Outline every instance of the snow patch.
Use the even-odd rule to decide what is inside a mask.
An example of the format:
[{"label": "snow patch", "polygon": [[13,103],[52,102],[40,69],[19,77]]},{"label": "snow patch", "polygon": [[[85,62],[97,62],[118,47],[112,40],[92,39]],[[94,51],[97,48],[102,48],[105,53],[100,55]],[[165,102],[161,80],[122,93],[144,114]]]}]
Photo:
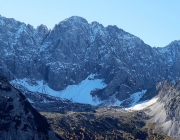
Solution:
[{"label": "snow patch", "polygon": [[98,100],[94,100],[90,93],[91,93],[92,90],[97,89],[101,89],[107,86],[105,85],[107,84],[104,84],[102,79],[94,79],[94,76],[96,76],[92,74],[89,76],[78,85],[72,85],[68,86],[65,90],[61,91],[60,92],[60,97],[63,98],[69,99],[76,102],[82,103],[86,103],[94,105],[96,105],[100,103]]},{"label": "snow patch", "polygon": [[124,109],[126,110],[141,110],[155,103],[158,99],[159,98],[154,98],[150,100],[139,104],[137,104],[129,108]]},{"label": "snow patch", "polygon": [[142,90],[142,91],[134,93],[128,98],[120,102],[122,103],[119,105],[123,106],[127,106],[131,107],[137,104],[145,93],[146,93],[147,90]]},{"label": "snow patch", "polygon": [[91,74],[84,80],[79,84],[77,85],[70,85],[65,89],[61,91],[56,91],[52,89],[45,83],[41,80],[42,81],[37,81],[33,84],[30,83],[28,79],[15,80],[11,81],[12,84],[16,84],[21,85],[25,87],[30,91],[34,92],[38,92],[51,95],[52,96],[59,97],[63,98],[68,99],[75,102],[84,103],[93,105],[97,105],[101,102],[100,101],[96,99],[96,101],[90,94],[92,90],[97,89],[101,89],[106,87],[107,86],[103,81],[102,79],[95,79],[94,76],[96,75],[92,74]]},{"label": "snow patch", "polygon": [[47,43],[43,44],[40,49],[40,52],[44,51],[50,44],[48,41]]},{"label": "snow patch", "polygon": [[130,98],[132,99],[131,106],[133,106],[137,104],[142,97],[146,92],[148,90],[142,90],[141,92],[137,92],[131,95]]}]

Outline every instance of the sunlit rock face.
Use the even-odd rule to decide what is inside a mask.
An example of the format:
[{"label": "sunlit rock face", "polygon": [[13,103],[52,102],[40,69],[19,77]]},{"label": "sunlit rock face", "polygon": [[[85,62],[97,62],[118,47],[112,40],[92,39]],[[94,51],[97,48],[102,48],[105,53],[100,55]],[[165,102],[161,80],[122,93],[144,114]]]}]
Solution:
[{"label": "sunlit rock face", "polygon": [[78,84],[85,79],[91,74],[95,74],[97,79],[103,79],[107,86],[103,89],[95,93],[100,100],[106,100],[111,96],[116,94],[116,98],[120,100],[124,100],[134,93],[151,88],[158,82],[168,79],[176,81],[180,76],[180,67],[179,63],[180,59],[180,41],[175,41],[163,48],[153,48],[146,44],[139,38],[115,26],[109,26],[105,27],[97,22],[88,23],[84,18],[74,16],[62,21],[51,30],[47,29],[47,27],[43,25],[38,26],[36,29],[30,25],[27,25],[18,21],[0,16],[0,70],[9,80],[27,78],[35,80],[44,80],[53,90],[63,90],[69,85]]}]

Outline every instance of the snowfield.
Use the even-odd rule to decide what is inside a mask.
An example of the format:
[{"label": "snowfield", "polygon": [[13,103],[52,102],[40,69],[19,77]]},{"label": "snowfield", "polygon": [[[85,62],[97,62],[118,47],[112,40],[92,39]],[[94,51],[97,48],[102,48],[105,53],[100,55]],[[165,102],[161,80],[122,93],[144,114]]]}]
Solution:
[{"label": "snowfield", "polygon": [[19,80],[15,80],[11,81],[11,84],[18,85],[20,85],[24,87],[28,90],[32,92],[37,92],[47,94],[52,96],[70,100],[74,102],[89,104],[94,105],[98,105],[109,106],[107,105],[116,106],[120,106],[125,102],[129,102],[130,107],[125,109],[126,110],[139,110],[143,109],[157,101],[157,99],[153,99],[147,102],[146,102],[139,104],[138,104],[143,95],[145,94],[147,90],[143,90],[139,92],[137,92],[131,95],[129,98],[122,101],[119,100],[115,97],[117,93],[111,96],[108,100],[102,101],[99,100],[98,97],[92,97],[90,93],[94,90],[97,89],[102,89],[106,87],[107,86],[103,81],[103,79],[97,79],[93,78],[96,76],[94,74],[90,74],[87,78],[77,85],[70,85],[65,89],[60,91],[56,91],[52,89],[48,86],[48,84],[41,80],[41,81],[30,80],[26,78],[24,79]]},{"label": "snowfield", "polygon": [[30,91],[34,92],[38,92],[51,95],[52,96],[59,97],[63,98],[68,99],[74,102],[84,103],[93,105],[97,105],[101,102],[95,97],[94,99],[90,94],[92,90],[97,89],[101,89],[106,87],[107,86],[103,81],[102,79],[94,79],[95,74],[92,74],[87,77],[87,78],[77,85],[70,85],[65,89],[61,91],[56,91],[50,88],[47,84],[42,81],[36,81],[36,83],[34,84],[30,84],[29,79],[14,80],[10,82],[12,83],[10,84],[16,84],[21,85],[28,89]]}]

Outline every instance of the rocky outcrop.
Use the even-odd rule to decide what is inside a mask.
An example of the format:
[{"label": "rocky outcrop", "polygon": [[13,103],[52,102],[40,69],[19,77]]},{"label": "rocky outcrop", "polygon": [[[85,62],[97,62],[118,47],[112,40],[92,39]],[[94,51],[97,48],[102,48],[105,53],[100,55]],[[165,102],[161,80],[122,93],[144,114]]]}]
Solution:
[{"label": "rocky outcrop", "polygon": [[179,124],[180,126],[180,117],[179,119],[180,113],[180,109],[179,105],[180,101],[180,81],[175,82],[177,83],[173,83],[170,81],[166,80],[166,81],[158,83],[156,87],[155,93],[156,91],[158,95],[158,100],[155,104],[150,107],[150,111],[148,111],[148,115],[149,113],[153,118],[150,120],[157,123],[155,124],[161,125],[161,126],[165,133],[179,140],[180,139],[179,134],[180,136]]},{"label": "rocky outcrop", "polygon": [[38,140],[59,140],[63,139],[63,138],[55,133],[50,126],[45,118],[38,113],[30,104],[22,93],[10,85],[6,78],[2,76],[0,76],[0,126],[0,140],[29,140],[33,140],[31,139]]},{"label": "rocky outcrop", "polygon": [[175,41],[163,48],[153,48],[146,44],[139,38],[115,26],[109,26],[105,27],[97,22],[93,22],[89,24],[86,20],[80,17],[71,17],[57,24],[52,30],[48,30],[46,26],[42,25],[35,29],[30,25],[26,25],[13,19],[8,19],[1,16],[0,19],[0,47],[2,48],[0,51],[0,71],[4,74],[11,80],[15,78],[19,79],[24,78],[39,80],[44,80],[53,90],[61,90],[72,84],[77,84],[89,76],[91,73],[96,74],[96,78],[102,78],[107,85],[106,88],[97,92],[97,96],[103,101],[117,92],[116,96],[119,100],[123,100],[127,98],[132,94],[143,89],[150,89],[158,82],[165,80],[165,79],[176,80],[180,77],[180,68],[179,64],[180,58],[180,41]]}]

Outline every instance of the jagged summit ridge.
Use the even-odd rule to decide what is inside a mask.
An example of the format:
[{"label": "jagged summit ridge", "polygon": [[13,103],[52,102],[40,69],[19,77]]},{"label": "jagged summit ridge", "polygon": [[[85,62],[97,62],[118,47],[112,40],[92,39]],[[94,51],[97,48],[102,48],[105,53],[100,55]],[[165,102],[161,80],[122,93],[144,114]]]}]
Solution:
[{"label": "jagged summit ridge", "polygon": [[86,20],[86,19],[79,16],[72,16],[68,18],[60,22],[60,23],[63,22],[67,21],[68,22],[76,22],[74,23],[78,22],[82,24],[82,22],[87,23],[89,22]]}]

